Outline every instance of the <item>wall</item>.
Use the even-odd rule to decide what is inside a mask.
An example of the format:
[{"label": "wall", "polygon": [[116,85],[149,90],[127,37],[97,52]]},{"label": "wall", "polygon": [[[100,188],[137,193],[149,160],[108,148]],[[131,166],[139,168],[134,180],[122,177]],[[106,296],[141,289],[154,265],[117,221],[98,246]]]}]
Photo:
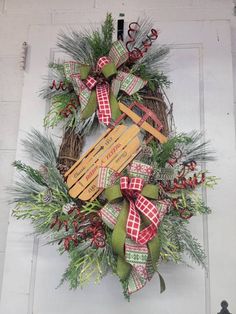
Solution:
[{"label": "wall", "polygon": [[72,24],[82,20],[92,20],[94,16],[99,16],[102,20],[106,11],[111,11],[116,19],[120,13],[125,13],[125,19],[132,20],[135,16],[135,7],[141,6],[147,15],[155,8],[159,9],[158,19],[163,20],[197,20],[230,19],[232,26],[232,46],[233,64],[236,64],[236,22],[233,13],[233,5],[231,0],[146,0],[144,7],[144,2],[140,0],[125,0],[121,1],[95,0],[69,0],[65,1],[61,0],[0,0],[0,114],[0,132],[2,135],[0,139],[0,252],[0,286],[3,270],[5,246],[10,207],[7,203],[7,196],[6,187],[10,185],[12,179],[13,171],[11,164],[15,157],[16,144],[21,98],[21,93],[24,80],[24,73],[20,66],[22,54],[22,43],[27,40],[27,36],[30,25],[37,24]]}]

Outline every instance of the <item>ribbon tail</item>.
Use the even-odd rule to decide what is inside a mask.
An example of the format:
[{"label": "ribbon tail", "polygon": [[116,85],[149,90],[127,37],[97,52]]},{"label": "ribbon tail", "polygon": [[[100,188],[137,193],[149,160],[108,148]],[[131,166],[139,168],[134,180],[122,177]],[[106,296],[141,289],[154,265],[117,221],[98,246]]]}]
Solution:
[{"label": "ribbon tail", "polygon": [[131,271],[132,266],[127,262],[126,263],[125,259],[120,256],[118,256],[117,263],[117,268],[116,270],[117,274],[119,277],[121,281],[125,281],[129,276]]},{"label": "ribbon tail", "polygon": [[86,119],[90,117],[95,111],[97,106],[96,96],[96,92],[94,91],[92,91],[89,98],[87,103],[85,107],[84,108],[81,113],[81,117],[82,119]]},{"label": "ribbon tail", "polygon": [[148,249],[146,245],[140,245],[130,239],[126,238],[125,249],[125,254],[127,262],[129,262],[132,266],[132,270],[129,278],[128,287],[128,293],[130,294],[141,289],[146,283],[148,278],[147,267],[148,253]]},{"label": "ribbon tail", "polygon": [[156,272],[157,269],[157,264],[159,259],[161,246],[160,240],[158,236],[155,236],[152,240],[147,243],[148,247],[152,264],[153,267]]},{"label": "ribbon tail", "polygon": [[109,85],[108,83],[104,83],[102,84],[98,84],[96,87],[96,93],[98,105],[98,111],[97,113],[99,121],[105,124],[105,125],[109,125],[111,120],[111,110],[109,98]]},{"label": "ribbon tail", "polygon": [[118,68],[129,59],[129,54],[123,41],[119,40],[113,43],[110,51],[109,54],[110,59],[113,61],[116,67],[117,68]]},{"label": "ribbon tail", "polygon": [[96,92],[94,91],[90,91],[88,87],[84,84],[81,78],[80,74],[72,74],[71,77],[74,89],[79,99],[81,107],[81,117],[82,119],[86,119],[92,115],[95,112],[97,104],[96,97]]},{"label": "ribbon tail", "polygon": [[166,289],[166,287],[164,279],[158,271],[158,273],[160,281],[160,293],[163,293]]},{"label": "ribbon tail", "polygon": [[126,223],[128,216],[128,204],[125,200],[124,203],[117,219],[117,222],[114,228],[112,235],[112,246],[114,253],[118,255],[117,269],[117,273],[121,280],[125,280],[127,279],[129,275],[131,270],[131,266],[125,259],[125,251],[126,229]]},{"label": "ribbon tail", "polygon": [[113,120],[115,120],[123,113],[120,110],[118,102],[113,93],[111,91],[110,95],[110,99],[111,113],[112,113],[111,115]]},{"label": "ribbon tail", "polygon": [[133,268],[130,274],[128,284],[128,294],[132,294],[132,293],[136,292],[144,287],[147,281],[147,278],[144,277],[139,275],[135,268]]}]

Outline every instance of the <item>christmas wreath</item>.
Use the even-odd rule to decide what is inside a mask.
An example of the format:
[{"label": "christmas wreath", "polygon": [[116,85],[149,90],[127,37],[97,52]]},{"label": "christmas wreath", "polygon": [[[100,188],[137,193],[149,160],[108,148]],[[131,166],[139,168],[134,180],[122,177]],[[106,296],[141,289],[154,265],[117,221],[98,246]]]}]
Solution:
[{"label": "christmas wreath", "polygon": [[[37,235],[46,234],[49,238],[49,244],[58,243],[60,253],[67,252],[69,259],[69,264],[62,278],[62,283],[66,281],[72,289],[82,286],[95,278],[96,283],[109,272],[116,274],[122,285],[125,297],[129,298],[131,294],[142,288],[156,273],[160,278],[161,292],[165,289],[164,281],[159,272],[160,263],[171,261],[177,263],[184,262],[184,255],[188,254],[195,262],[205,267],[205,254],[201,246],[191,234],[188,228],[190,218],[199,214],[207,214],[211,211],[203,202],[199,188],[212,188],[217,180],[201,168],[202,162],[214,159],[201,132],[177,134],[173,124],[172,108],[163,90],[171,84],[162,69],[169,50],[166,46],[157,46],[158,32],[152,26],[148,19],[130,23],[126,40],[121,37],[113,43],[114,29],[112,15],[108,14],[100,30],[82,32],[74,31],[59,34],[58,45],[72,60],[49,64],[50,76],[41,91],[41,96],[50,101],[50,109],[44,120],[45,128],[60,127],[64,130],[59,150],[51,136],[42,134],[36,130],[29,133],[23,144],[31,159],[39,166],[35,168],[20,161],[13,162],[19,175],[12,189],[12,202],[16,204],[13,214],[17,219],[30,219]],[[80,156],[88,136],[98,128],[103,128],[102,136]]]}]

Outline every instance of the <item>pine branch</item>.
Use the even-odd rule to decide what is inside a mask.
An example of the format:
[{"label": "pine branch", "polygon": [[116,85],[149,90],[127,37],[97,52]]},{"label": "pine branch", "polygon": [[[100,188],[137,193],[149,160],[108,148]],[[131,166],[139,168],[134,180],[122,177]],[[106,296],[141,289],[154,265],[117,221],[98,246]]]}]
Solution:
[{"label": "pine branch", "polygon": [[112,38],[114,30],[113,19],[111,14],[107,14],[106,18],[102,26],[101,27],[101,31],[97,30],[92,32],[92,34],[88,36],[88,41],[91,47],[92,52],[94,60],[98,60],[101,57],[108,54],[111,48],[112,44]]},{"label": "pine branch", "polygon": [[111,14],[107,14],[106,19],[101,28],[101,30],[95,30],[91,32],[84,33],[74,30],[67,31],[67,33],[61,32],[58,37],[58,47],[68,54],[74,59],[84,64],[88,64],[94,67],[98,58],[102,56],[107,55],[111,47],[112,41],[112,35],[114,30],[113,21]]},{"label": "pine branch", "polygon": [[192,238],[191,232],[187,229],[186,225],[186,221],[183,221],[183,219],[170,215],[166,215],[163,220],[160,226],[159,231],[161,242],[162,249],[161,256],[168,261],[169,260],[176,262],[182,262],[183,260],[182,256],[184,252],[187,253],[192,260],[203,267],[206,267],[205,261],[206,257],[204,251],[201,246],[193,236]]},{"label": "pine branch", "polygon": [[9,188],[9,192],[11,196],[11,198],[9,202],[10,204],[15,203],[30,203],[35,201],[35,196],[43,192],[47,186],[46,182],[45,185],[41,184],[40,184],[29,177],[28,176],[20,175],[18,180],[15,181],[13,186]]},{"label": "pine branch", "polygon": [[46,185],[46,183],[45,179],[39,171],[32,168],[32,167],[25,164],[19,160],[18,161],[14,161],[12,165],[20,172],[22,172],[26,175],[31,178],[31,180],[39,184],[40,185]]},{"label": "pine branch", "polygon": [[70,250],[69,255],[70,260],[69,265],[63,275],[60,285],[68,281],[70,289],[75,289],[80,286],[81,287],[87,284],[94,278],[96,284],[107,274],[111,263],[114,263],[114,259],[113,254],[111,248],[107,247],[104,248],[95,248],[89,247],[86,249],[81,249],[77,247]]},{"label": "pine branch", "polygon": [[[71,83],[67,81],[65,76],[63,64],[57,64],[53,63],[55,64],[49,64],[49,75],[45,77],[44,78],[44,84],[40,91],[39,92],[39,96],[43,98],[44,99],[49,100],[53,99],[54,96],[60,96],[69,94],[70,92],[73,88],[71,85]],[[69,87],[69,89],[63,90],[61,89],[57,90],[54,88],[50,88],[51,85],[52,87],[52,82],[55,80],[58,84],[62,81],[64,85]]]},{"label": "pine branch", "polygon": [[49,136],[45,136],[38,131],[34,129],[29,134],[28,132],[27,138],[21,142],[23,145],[25,150],[29,155],[32,160],[36,162],[40,165],[44,165],[49,166],[51,165],[56,166],[57,160],[57,152],[56,147],[53,141]]},{"label": "pine branch", "polygon": [[197,162],[210,161],[211,161],[215,160],[214,153],[215,152],[210,149],[210,142],[204,140],[204,133],[202,132],[194,131],[187,134],[183,133],[181,134],[190,140],[186,141],[183,146],[181,144],[179,148],[182,150],[184,161],[185,162],[187,163],[193,160]]},{"label": "pine branch", "polygon": [[93,132],[97,132],[96,131],[99,125],[98,122],[98,120],[95,112],[93,115],[88,118],[84,120],[79,120],[79,118],[75,128],[75,133],[79,134],[82,136],[87,135]]},{"label": "pine branch", "polygon": [[166,46],[159,46],[161,47],[156,46],[151,47],[149,51],[139,60],[132,66],[131,72],[136,75],[140,76],[143,79],[148,81],[148,86],[151,90],[155,90],[159,87],[169,87],[171,82],[169,81],[167,76],[164,72],[166,67],[165,59],[166,59],[170,49]]},{"label": "pine branch", "polygon": [[88,36],[82,32],[71,29],[70,29],[65,32],[62,31],[58,36],[58,41],[57,46],[63,50],[61,51],[63,51],[69,55],[76,61],[78,61],[84,64],[87,64],[94,65],[94,61],[92,51],[91,45],[90,45]]},{"label": "pine branch", "polygon": [[70,108],[70,112],[71,112],[68,117],[64,117],[62,114],[63,111],[71,101],[72,98],[74,101],[75,106],[78,107],[77,97],[75,93],[65,93],[67,94],[55,95],[53,98],[53,100],[49,111],[45,117],[44,120],[44,125],[47,127],[51,127],[53,128],[63,121],[64,122],[64,126],[66,129],[69,128],[75,128],[78,123],[80,119],[80,110],[71,106]]},{"label": "pine branch", "polygon": [[156,144],[155,142],[151,142],[151,147],[153,151],[153,160],[157,165],[158,167],[163,168],[166,164],[166,163],[171,157],[171,156],[178,145],[182,144],[184,145],[190,140],[187,136],[180,134],[168,139],[168,141],[160,146],[156,146]]}]

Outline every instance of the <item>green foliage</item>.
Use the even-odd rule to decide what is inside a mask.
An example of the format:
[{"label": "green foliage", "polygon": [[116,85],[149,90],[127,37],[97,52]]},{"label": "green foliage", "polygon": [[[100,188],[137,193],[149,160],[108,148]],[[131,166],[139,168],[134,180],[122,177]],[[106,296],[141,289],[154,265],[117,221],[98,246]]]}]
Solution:
[{"label": "green foliage", "polygon": [[182,152],[179,160],[178,165],[182,163],[187,163],[193,161],[197,162],[208,161],[214,160],[213,152],[209,150],[209,142],[204,141],[203,137],[203,133],[195,131],[188,134],[184,133],[181,133],[169,138],[167,142],[161,145],[157,146],[155,142],[151,142],[150,145],[152,149],[153,153],[151,161],[155,163],[157,167],[164,168],[167,162],[172,156],[176,149]]},{"label": "green foliage", "polygon": [[95,200],[86,202],[86,203],[82,205],[81,210],[82,213],[86,214],[97,213],[98,210],[102,207],[100,203],[96,198]]},{"label": "green foliage", "polygon": [[87,284],[93,280],[97,283],[107,274],[111,265],[115,263],[113,254],[111,249],[108,245],[104,248],[94,248],[90,246],[81,248],[81,246],[76,247],[69,251],[69,264],[67,268],[62,277],[61,284],[68,282],[70,289],[75,289],[78,287],[82,287]]},{"label": "green foliage", "polygon": [[60,75],[62,79],[63,78],[64,83],[68,82],[66,80],[64,69],[64,64],[62,63],[51,62],[53,63],[49,63],[49,69],[53,70],[51,71],[55,71],[59,74],[57,75]]},{"label": "green foliage", "polygon": [[26,198],[26,200],[21,202],[18,201],[15,210],[14,208],[13,215],[18,219],[27,219],[31,220],[31,222],[37,234],[42,234],[46,233],[50,231],[51,234],[57,231],[50,229],[51,223],[56,216],[61,214],[62,210],[62,206],[65,204],[65,200],[70,201],[72,200],[68,198],[68,194],[64,194],[64,192],[59,189],[50,189],[52,196],[52,201],[49,203],[45,203],[44,198],[44,193],[48,190],[42,190],[42,192],[38,193],[31,194],[31,198]]},{"label": "green foliage", "polygon": [[[159,70],[153,71],[153,68],[149,69],[144,63],[139,63],[137,67],[135,64],[131,70],[131,72],[135,75],[140,76],[142,79],[148,81],[147,86],[150,90],[154,91],[158,88],[162,88],[164,87],[168,88],[169,87],[171,83],[168,78],[166,74],[165,75],[162,69],[161,71],[161,65]],[[156,62],[158,63],[159,61],[157,60]]]},{"label": "green foliage", "polygon": [[43,176],[40,172],[41,171],[36,170],[30,166],[27,165],[19,160],[18,161],[14,161],[12,165],[20,172],[22,172],[29,177],[35,182],[41,185],[45,186],[46,184],[45,178]]},{"label": "green foliage", "polygon": [[114,29],[113,20],[111,14],[107,14],[105,22],[101,25],[101,30],[95,30],[90,33],[86,33],[80,32],[73,30],[69,33],[63,33],[59,34],[58,41],[58,47],[71,56],[73,59],[85,64],[95,66],[97,59],[102,56],[107,55],[111,47],[112,43],[112,36]]},{"label": "green foliage", "polygon": [[170,159],[178,144],[186,144],[190,142],[191,140],[191,138],[183,134],[180,134],[168,139],[168,141],[167,142],[162,144],[162,145],[157,146],[155,142],[151,142],[151,146],[153,151],[153,160],[157,165],[158,166],[162,168],[166,165],[166,162]]},{"label": "green foliage", "polygon": [[120,281],[122,288],[124,297],[129,303],[130,301],[130,294],[128,292],[128,279],[126,280]]},{"label": "green foliage", "polygon": [[156,45],[151,47],[150,51],[143,55],[145,56],[134,64],[131,70],[132,73],[139,76],[143,79],[148,81],[148,86],[151,90],[155,90],[159,87],[169,87],[171,82],[168,79],[167,75],[164,73],[165,65],[164,61],[167,57],[169,53],[169,48],[166,46],[156,46]]},{"label": "green foliage", "polygon": [[199,193],[198,193],[194,190],[185,189],[183,190],[176,191],[173,196],[169,195],[169,196],[173,198],[178,198],[178,202],[177,205],[179,209],[187,209],[187,211],[193,215],[204,214],[209,214],[211,211],[209,207],[204,203]]},{"label": "green foliage", "polygon": [[71,56],[73,60],[81,62],[81,63],[93,65],[94,63],[93,56],[90,44],[88,40],[88,36],[83,33],[76,30],[72,30],[68,31],[68,30],[65,32],[62,31],[58,36],[58,40],[57,45],[60,48],[66,53]]},{"label": "green foliage", "polygon": [[113,19],[111,13],[107,14],[106,19],[102,25],[101,27],[101,31],[96,30],[92,32],[92,34],[88,36],[88,41],[90,45],[94,60],[98,60],[101,57],[108,54],[111,48],[112,44],[112,38],[114,30]]},{"label": "green foliage", "polygon": [[[52,127],[52,128],[56,126],[61,122],[65,122],[65,129],[70,128],[75,128],[78,123],[80,117],[80,113],[78,110],[71,106],[70,109],[71,112],[67,118],[66,118],[61,114],[63,111],[71,101],[72,98],[76,100],[77,98],[76,94],[72,93],[68,94],[54,95],[51,107],[44,119],[44,125],[47,127]],[[79,104],[76,101],[77,105]]]},{"label": "green foliage", "polygon": [[22,141],[22,146],[23,144],[24,149],[28,154],[32,161],[33,161],[41,165],[49,166],[50,165],[56,166],[57,160],[57,150],[55,145],[52,139],[48,136],[46,136],[34,129],[33,129],[31,133],[28,133],[26,139]]},{"label": "green foliage", "polygon": [[[67,81],[64,71],[64,67],[63,63],[50,63],[49,66],[49,75],[44,78],[44,85],[39,92],[40,97],[47,100],[52,100],[54,96],[64,95],[69,94],[72,89],[73,91],[73,87],[71,83]],[[67,88],[66,90],[60,89],[58,90],[54,88],[49,88],[51,87],[54,80],[58,83],[59,85],[61,81]]]},{"label": "green foliage", "polygon": [[185,162],[187,163],[193,160],[197,162],[210,161],[211,161],[215,160],[214,155],[214,151],[213,151],[209,148],[210,144],[210,142],[205,140],[204,137],[204,132],[193,131],[188,134],[184,133],[181,135],[190,139],[180,144],[183,144],[178,147],[182,150],[184,161]]},{"label": "green foliage", "polygon": [[163,220],[160,226],[159,230],[159,234],[161,241],[161,256],[164,261],[172,261],[176,263],[183,262],[183,254],[185,253],[196,263],[202,266],[202,267],[206,267],[206,256],[201,246],[197,241],[191,234],[191,233],[187,228],[188,221],[170,215],[166,215]]},{"label": "green foliage", "polygon": [[[48,231],[53,218],[61,212],[64,204],[72,201],[71,197],[69,196],[67,187],[62,177],[56,167],[57,163],[57,154],[55,145],[53,141],[50,137],[46,136],[35,130],[32,131],[23,142],[25,150],[27,151],[31,159],[37,163],[41,168],[39,171],[19,161],[12,163],[18,172],[18,179],[14,184],[10,191],[12,198],[12,203],[16,203],[16,207],[12,214],[19,219],[31,219],[37,233],[43,233]],[[50,193],[51,198],[50,202],[46,202],[44,197],[46,193]]]},{"label": "green foliage", "polygon": [[[37,171],[26,165],[27,170],[15,183],[11,190],[12,202],[16,203],[15,211],[13,209],[13,215],[18,219],[30,219],[37,233],[44,233],[50,231],[50,225],[55,217],[61,214],[62,212],[63,205],[72,201],[72,198],[69,196],[67,187],[63,179],[58,171],[55,167],[47,168],[47,172],[45,176],[43,176]],[[45,201],[45,195],[50,192],[50,202]]]}]

